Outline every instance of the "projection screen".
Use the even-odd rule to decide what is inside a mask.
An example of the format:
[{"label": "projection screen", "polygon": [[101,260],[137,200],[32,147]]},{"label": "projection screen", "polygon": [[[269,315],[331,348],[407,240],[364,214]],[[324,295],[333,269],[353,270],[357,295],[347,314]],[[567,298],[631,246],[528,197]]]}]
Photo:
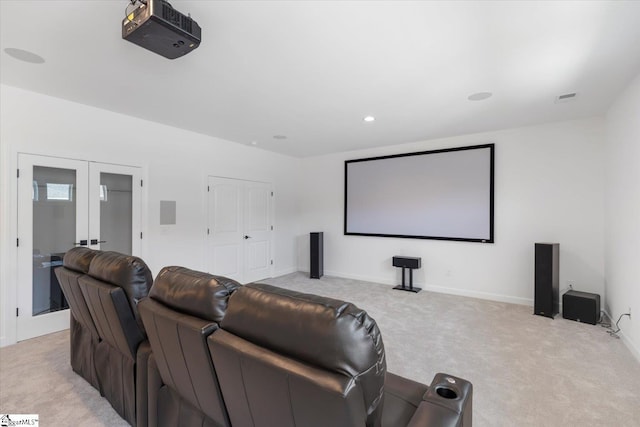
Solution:
[{"label": "projection screen", "polygon": [[450,240],[494,243],[493,209],[494,201],[494,144],[480,145],[345,161],[345,213],[344,234],[352,235]]}]

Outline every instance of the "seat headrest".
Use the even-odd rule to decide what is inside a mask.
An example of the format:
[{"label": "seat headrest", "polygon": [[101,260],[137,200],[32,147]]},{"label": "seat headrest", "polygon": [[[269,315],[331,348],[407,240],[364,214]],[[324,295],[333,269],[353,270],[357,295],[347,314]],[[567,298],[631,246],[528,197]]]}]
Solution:
[{"label": "seat headrest", "polygon": [[383,342],[376,322],[363,310],[350,303],[320,296],[300,293],[264,284],[249,284],[240,288],[231,296],[227,313],[221,324],[222,328],[255,344],[325,369],[356,377],[370,370],[383,372],[381,379],[383,383],[386,366]]},{"label": "seat headrest", "polygon": [[116,252],[107,251],[98,253],[91,262],[89,269],[88,274],[94,278],[122,288],[128,297],[131,306],[135,312],[135,307],[140,299],[147,296],[153,281],[152,273],[144,261],[137,257],[123,254]]},{"label": "seat headrest", "polygon": [[149,294],[149,297],[177,311],[204,319],[219,322],[225,317],[229,296],[243,285],[231,279],[221,276],[217,276],[181,267],[172,266],[163,268],[157,276]]},{"label": "seat headrest", "polygon": [[93,250],[86,247],[76,247],[67,251],[64,256],[63,261],[63,266],[71,270],[76,271],[82,273],[88,273],[90,264],[92,260],[98,252],[98,251]]}]

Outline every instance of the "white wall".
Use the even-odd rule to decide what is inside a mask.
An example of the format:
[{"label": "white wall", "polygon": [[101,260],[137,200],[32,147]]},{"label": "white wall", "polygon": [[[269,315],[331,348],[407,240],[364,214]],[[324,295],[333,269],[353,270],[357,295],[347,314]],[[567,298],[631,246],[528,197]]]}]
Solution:
[{"label": "white wall", "polygon": [[[206,270],[206,176],[213,175],[273,182],[276,193],[276,220],[275,275],[308,268],[308,231],[325,231],[325,274],[398,284],[401,271],[390,266],[392,255],[422,256],[423,268],[415,273],[416,285],[432,290],[526,304],[533,303],[533,243],[538,242],[559,242],[561,250],[561,289],[571,281],[576,289],[604,294],[604,120],[599,118],[547,124],[304,159],[296,159],[158,124],[2,85],[0,89],[1,113],[0,182],[0,345],[15,341],[15,171],[18,151],[141,166],[145,172],[143,257],[155,273],[168,263]],[[357,158],[492,142],[496,144],[495,199],[495,244],[350,236],[343,236],[344,182],[344,160]],[[635,95],[635,105],[623,97],[608,114],[608,163],[614,164],[637,161],[638,130],[630,116],[638,117],[638,80],[629,91]],[[629,278],[638,276],[631,260],[626,267],[616,267],[609,261],[607,271],[608,288],[605,302],[612,315],[624,310],[622,301],[638,301],[637,287],[632,292]],[[610,236],[607,241],[608,257],[637,259],[638,248]],[[177,226],[159,226],[159,200],[177,200]],[[607,198],[609,205],[629,202],[628,194]],[[631,180],[619,175],[610,178],[607,190],[619,187],[612,179]],[[635,215],[637,219],[638,178],[635,174]],[[630,175],[634,168],[611,168],[621,169]],[[608,218],[607,224],[616,224],[619,220]],[[634,342],[639,343],[636,328]]]},{"label": "white wall", "polygon": [[632,318],[622,318],[620,324],[623,338],[634,354],[640,361],[640,324],[638,320],[640,313],[640,74],[625,90],[614,103],[606,115],[606,198],[605,207],[606,252],[605,262],[606,284],[606,309],[615,322],[620,315],[631,309]]},{"label": "white wall", "polygon": [[[302,223],[298,259],[300,270],[308,270],[308,240],[304,233],[315,231],[324,231],[324,268],[326,274],[393,284],[399,283],[401,271],[391,266],[391,257],[395,255],[422,256],[422,269],[415,271],[415,284],[432,290],[526,304],[533,303],[534,242],[560,242],[560,270],[561,290],[571,280],[575,289],[604,294],[603,182],[604,176],[602,160],[604,132],[603,119],[595,118],[435,140],[389,147],[336,154],[302,160],[304,194],[300,202]],[[343,236],[344,194],[344,160],[373,156],[486,143],[495,143],[495,244],[353,236]]]},{"label": "white wall", "polygon": [[[180,265],[206,271],[206,177],[210,175],[231,177],[272,183],[276,194],[274,275],[286,273],[296,270],[296,204],[298,188],[298,160],[293,158],[179,129],[2,85],[0,89],[1,127],[0,191],[2,205],[0,209],[1,245],[0,293],[2,300],[0,307],[0,344],[5,345],[15,341],[16,265],[16,182],[17,153],[21,152],[137,166],[143,167],[145,176],[143,226],[142,258],[148,263],[154,275],[165,265]],[[177,224],[173,226],[159,226],[159,200],[175,200],[177,204]]]}]

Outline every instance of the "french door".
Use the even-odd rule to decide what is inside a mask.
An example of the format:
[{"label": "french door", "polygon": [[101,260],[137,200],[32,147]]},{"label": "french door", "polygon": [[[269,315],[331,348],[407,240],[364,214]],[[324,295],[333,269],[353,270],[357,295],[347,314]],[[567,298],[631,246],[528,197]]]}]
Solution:
[{"label": "french door", "polygon": [[209,273],[228,277],[243,283],[247,283],[266,278],[271,277],[273,264],[271,255],[272,239],[272,192],[270,184],[226,178],[209,177]]},{"label": "french door", "polygon": [[18,276],[17,339],[22,340],[68,328],[69,322],[68,305],[53,270],[61,265],[65,252],[74,246],[86,246],[94,249],[113,250],[129,254],[140,254],[140,185],[140,169],[138,168],[43,156],[18,154]]}]

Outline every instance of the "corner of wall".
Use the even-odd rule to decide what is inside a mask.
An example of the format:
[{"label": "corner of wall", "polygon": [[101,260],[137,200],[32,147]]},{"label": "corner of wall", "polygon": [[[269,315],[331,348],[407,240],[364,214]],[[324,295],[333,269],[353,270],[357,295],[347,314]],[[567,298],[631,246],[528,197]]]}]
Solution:
[{"label": "corner of wall", "polygon": [[[14,199],[15,193],[15,176],[12,172],[17,168],[9,139],[6,133],[6,126],[2,125],[0,136],[0,235],[0,241],[0,348],[9,345],[16,343],[16,318],[13,314],[16,300],[15,293],[15,286],[9,284],[15,283],[15,269],[16,251],[14,241],[15,233],[12,232],[11,224],[15,224],[15,203]],[[6,106],[4,93],[0,97],[1,106],[0,111],[5,111]],[[0,91],[4,92],[5,86],[1,85]],[[0,123],[4,118],[0,116]]]},{"label": "corner of wall", "polygon": [[639,363],[640,363],[640,348],[636,346],[636,344],[623,332],[621,332],[620,335],[624,343]]},{"label": "corner of wall", "polygon": [[[640,73],[623,91],[615,100],[607,112],[606,119],[605,158],[605,309],[612,319],[630,309],[637,314],[640,310],[640,289],[637,285],[640,275],[640,267],[637,262],[637,255],[640,248],[640,222],[637,215],[640,207],[640,129],[637,118],[640,114]],[[624,324],[620,336],[635,358],[640,362],[640,329],[634,317]]]}]

